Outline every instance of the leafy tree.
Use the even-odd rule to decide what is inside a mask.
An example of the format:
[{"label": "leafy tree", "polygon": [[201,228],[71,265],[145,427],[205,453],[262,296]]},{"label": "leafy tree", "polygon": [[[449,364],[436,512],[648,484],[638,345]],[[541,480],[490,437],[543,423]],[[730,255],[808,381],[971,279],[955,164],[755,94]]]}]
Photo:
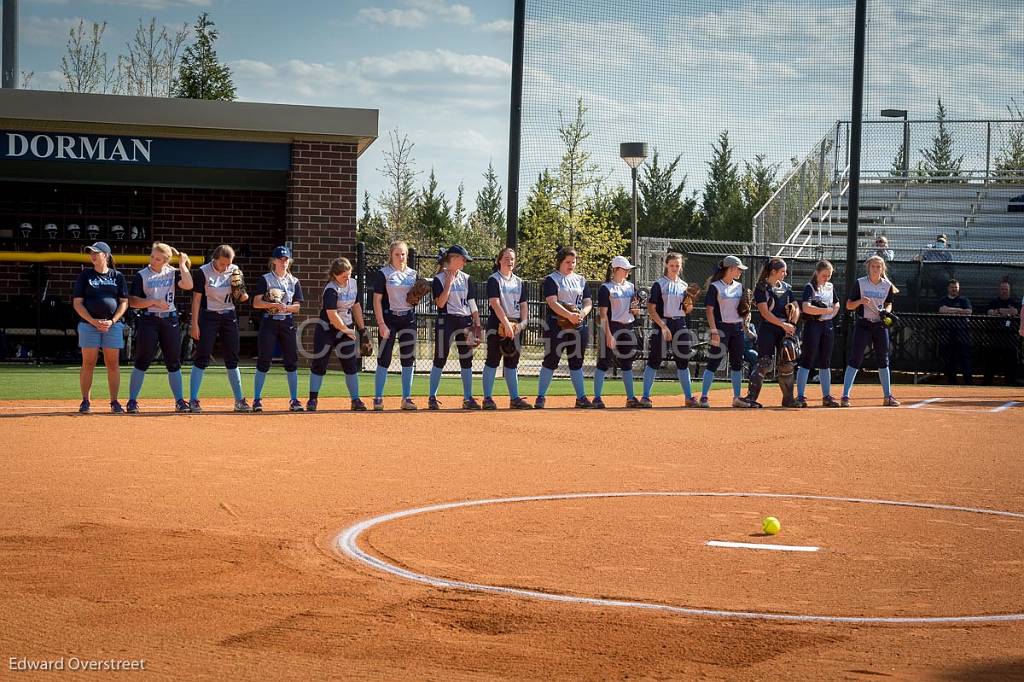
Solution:
[{"label": "leafy tree", "polygon": [[77,93],[116,93],[119,89],[117,82],[118,71],[116,67],[109,65],[107,53],[102,49],[102,40],[107,26],[106,22],[92,22],[88,33],[84,21],[80,19],[77,25],[70,29],[65,55],[61,59],[59,69],[64,81],[60,90]]},{"label": "leafy tree", "polygon": [[133,40],[126,44],[127,54],[118,58],[119,77],[124,94],[154,97],[169,97],[174,90],[181,48],[188,36],[189,30],[187,24],[171,35],[164,26],[157,30],[157,21],[152,17],[147,27],[140,18]]},{"label": "leafy tree", "polygon": [[407,135],[399,136],[397,131],[390,131],[389,135],[390,149],[384,152],[384,167],[377,170],[387,178],[387,187],[382,191],[379,201],[384,217],[386,233],[385,239],[388,243],[399,238],[415,242],[420,235],[417,224],[417,193],[415,187],[416,173],[412,153],[415,144],[409,140]]},{"label": "leafy tree", "polygon": [[919,162],[917,172],[919,176],[928,176],[936,178],[955,178],[960,176],[962,163],[964,155],[956,156],[954,138],[947,128],[946,123],[946,111],[939,97],[937,111],[938,131],[932,139],[932,145],[930,149],[919,149],[924,161]]},{"label": "leafy tree", "polygon": [[236,92],[229,66],[219,61],[214,46],[219,34],[207,12],[202,12],[193,27],[195,42],[186,48],[182,58],[177,81],[173,90],[174,96],[181,98],[235,101]]},{"label": "leafy tree", "polygon": [[571,120],[567,120],[559,110],[560,123],[559,135],[565,147],[559,166],[558,181],[554,186],[555,204],[562,213],[569,231],[568,238],[568,245],[575,245],[576,218],[583,207],[586,194],[600,181],[599,166],[590,160],[590,153],[585,149],[584,144],[591,134],[586,128],[585,117],[587,109],[579,97],[575,114]]},{"label": "leafy tree", "polygon": [[364,191],[364,197],[362,205],[362,214],[357,223],[357,240],[364,242],[368,251],[374,253],[380,253],[385,252],[389,243],[385,220],[379,213],[373,210],[371,206],[369,193]]}]

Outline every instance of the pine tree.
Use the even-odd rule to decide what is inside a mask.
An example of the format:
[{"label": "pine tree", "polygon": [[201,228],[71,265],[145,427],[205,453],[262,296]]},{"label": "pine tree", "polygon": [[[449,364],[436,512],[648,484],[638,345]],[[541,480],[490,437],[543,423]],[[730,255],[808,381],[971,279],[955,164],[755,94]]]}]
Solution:
[{"label": "pine tree", "polygon": [[668,165],[661,165],[657,149],[655,149],[650,160],[644,164],[643,173],[638,180],[638,236],[673,238],[683,238],[691,236],[696,208],[696,198],[685,196],[687,176],[683,176],[677,184],[674,177],[681,159],[680,154]]},{"label": "pine tree", "polygon": [[[937,114],[938,132],[932,139],[932,148],[919,150],[924,160],[918,164],[918,175],[936,178],[953,178],[959,177],[964,155],[955,156],[954,140],[946,125],[946,111],[939,97]],[[940,179],[935,182],[944,182]]]},{"label": "pine tree", "polygon": [[452,211],[451,220],[453,227],[457,232],[465,227],[467,220],[466,210],[464,200],[465,189],[464,182],[460,181],[457,192],[456,202]]},{"label": "pine tree", "polygon": [[193,99],[234,101],[237,96],[230,69],[227,65],[219,62],[214,46],[219,34],[208,14],[204,11],[198,18],[193,28],[195,35],[195,42],[187,47],[182,58],[177,82],[173,92],[176,97]]},{"label": "pine tree", "polygon": [[484,174],[485,184],[479,191],[476,198],[476,208],[474,214],[478,220],[484,224],[492,226],[496,230],[504,230],[506,225],[505,208],[500,184],[492,162],[490,162]]},{"label": "pine tree", "polygon": [[742,220],[742,201],[738,171],[738,165],[732,161],[733,151],[729,143],[728,130],[720,133],[717,144],[713,148],[713,158],[708,163],[709,171],[703,194],[703,218],[699,227],[700,237],[722,240],[733,239],[734,235],[746,232],[744,228],[735,224],[738,220]]},{"label": "pine tree", "polygon": [[452,235],[453,228],[450,205],[442,191],[438,190],[438,184],[433,167],[430,172],[428,183],[420,192],[417,204],[417,218],[420,229],[431,246],[436,247],[446,246]]},{"label": "pine tree", "polygon": [[1017,182],[1024,180],[1024,111],[1015,99],[1011,98],[1011,104],[1007,106],[1010,116],[1014,121],[1010,126],[1007,137],[1007,143],[995,160],[995,168],[998,174]]}]

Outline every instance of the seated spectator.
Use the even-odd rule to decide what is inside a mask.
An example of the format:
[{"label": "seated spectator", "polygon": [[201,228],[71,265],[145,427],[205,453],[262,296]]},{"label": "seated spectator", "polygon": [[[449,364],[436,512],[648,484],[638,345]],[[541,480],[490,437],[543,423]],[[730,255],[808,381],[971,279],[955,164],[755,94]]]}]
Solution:
[{"label": "seated spectator", "polygon": [[943,347],[941,351],[945,357],[946,378],[949,384],[955,384],[958,364],[962,372],[964,384],[972,384],[971,367],[971,341],[968,321],[964,318],[973,314],[971,303],[967,298],[960,295],[960,284],[956,279],[950,279],[947,286],[947,295],[938,301],[938,314],[951,317],[940,325],[940,337]]},{"label": "seated spectator", "polygon": [[895,254],[893,250],[889,248],[887,237],[880,235],[875,238],[875,249],[874,254],[868,254],[871,255],[877,255],[888,263],[892,262],[895,258]]},{"label": "seated spectator", "polygon": [[1011,285],[1006,279],[999,284],[999,295],[988,303],[987,315],[997,319],[990,347],[986,348],[984,382],[987,386],[992,384],[996,373],[1003,375],[1008,385],[1017,385],[1017,348],[1019,344],[1017,330],[1017,320],[1020,316],[1021,307],[1016,300],[1011,297]]}]

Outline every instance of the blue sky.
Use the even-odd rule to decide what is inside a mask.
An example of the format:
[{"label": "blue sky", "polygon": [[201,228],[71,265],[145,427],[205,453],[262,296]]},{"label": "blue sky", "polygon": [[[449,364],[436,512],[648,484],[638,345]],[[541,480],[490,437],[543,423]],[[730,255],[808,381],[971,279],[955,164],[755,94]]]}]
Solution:
[{"label": "blue sky", "polygon": [[[608,183],[626,183],[629,175],[617,155],[618,141],[647,141],[671,158],[681,153],[691,189],[701,187],[712,142],[720,130],[729,129],[740,160],[764,152],[770,162],[784,164],[807,151],[836,119],[849,117],[853,0],[529,0],[524,118],[523,189],[541,168],[558,163],[558,110],[571,111],[577,96],[584,98],[593,135],[587,143]],[[381,137],[360,160],[360,189],[377,196],[383,183],[378,173],[391,129],[410,136],[422,182],[432,166],[450,199],[464,180],[470,204],[490,160],[505,184],[511,50],[511,0],[368,0],[272,2],[261,0],[22,0],[22,69],[36,71],[33,87],[54,88],[68,30],[80,18],[110,22],[104,45],[114,55],[130,37],[139,17],[177,26],[207,9],[220,28],[219,55],[232,66],[241,100],[379,108]],[[944,97],[951,118],[1004,118],[1011,94],[1024,102],[1024,22],[1019,0],[870,0],[865,115],[873,119],[883,107],[909,108],[912,118],[933,118],[937,96]],[[963,146],[976,161],[981,129],[963,127]],[[876,165],[889,166],[889,133],[875,151]],[[927,145],[924,129],[911,146]]]}]

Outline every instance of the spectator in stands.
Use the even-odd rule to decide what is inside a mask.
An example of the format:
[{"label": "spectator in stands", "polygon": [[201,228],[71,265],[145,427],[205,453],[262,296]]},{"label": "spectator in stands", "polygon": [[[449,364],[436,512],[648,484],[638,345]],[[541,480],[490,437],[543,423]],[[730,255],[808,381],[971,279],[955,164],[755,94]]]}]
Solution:
[{"label": "spectator in stands", "polygon": [[945,291],[950,280],[955,279],[955,272],[952,263],[952,255],[949,251],[949,242],[946,234],[939,234],[934,242],[927,245],[926,249],[913,260],[920,262],[921,274],[920,280],[922,289],[930,289],[934,295],[939,296]]},{"label": "spectator in stands", "polygon": [[1016,300],[1011,297],[1011,284],[1005,279],[999,284],[999,295],[990,301],[987,311],[987,315],[996,319],[990,346],[986,348],[984,382],[987,386],[992,384],[995,374],[1004,375],[1007,385],[1017,385],[1017,349],[1019,344],[1015,319],[1020,317],[1021,307]]},{"label": "spectator in stands", "polygon": [[889,246],[887,238],[883,235],[878,235],[875,240],[875,253],[870,255],[877,255],[883,259],[887,263],[891,263],[895,258],[895,253]]},{"label": "spectator in stands", "polygon": [[967,298],[960,295],[960,283],[954,279],[949,279],[947,286],[947,295],[938,302],[938,314],[950,317],[940,324],[940,335],[942,351],[945,355],[945,363],[946,377],[949,384],[955,384],[958,364],[962,372],[965,385],[973,384],[971,373],[971,358],[972,346],[967,317],[973,314],[971,303]]}]

